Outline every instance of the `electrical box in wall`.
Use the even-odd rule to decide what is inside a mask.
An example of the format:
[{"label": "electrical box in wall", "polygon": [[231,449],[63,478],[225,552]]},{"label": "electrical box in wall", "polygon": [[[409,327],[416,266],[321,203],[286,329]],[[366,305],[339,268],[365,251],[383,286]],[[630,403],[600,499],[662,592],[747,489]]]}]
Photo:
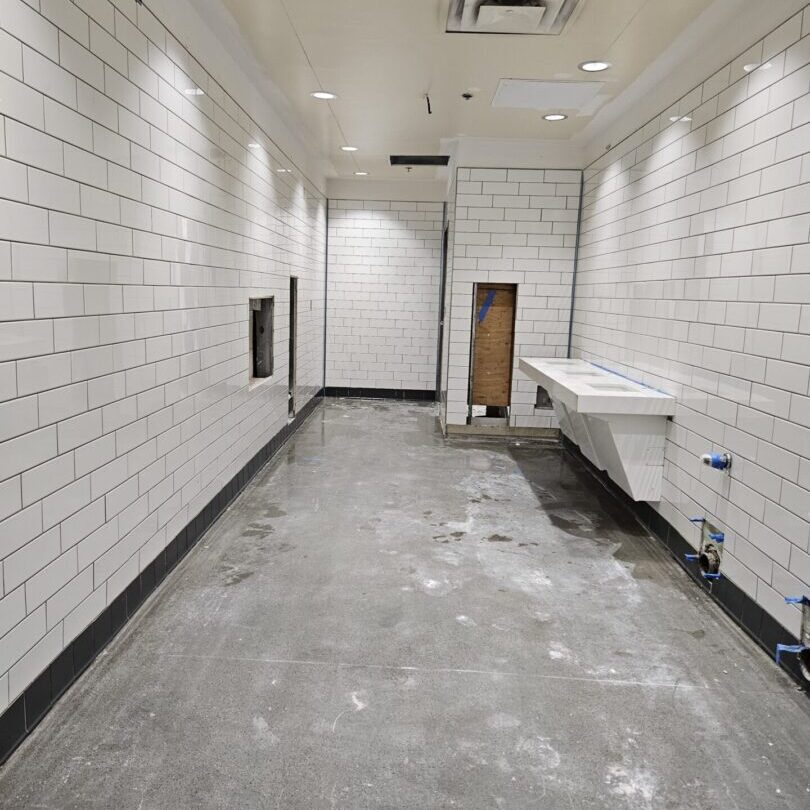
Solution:
[{"label": "electrical box in wall", "polygon": [[273,298],[264,298],[250,299],[250,336],[251,358],[251,375],[255,378],[265,378],[271,376],[273,372]]}]

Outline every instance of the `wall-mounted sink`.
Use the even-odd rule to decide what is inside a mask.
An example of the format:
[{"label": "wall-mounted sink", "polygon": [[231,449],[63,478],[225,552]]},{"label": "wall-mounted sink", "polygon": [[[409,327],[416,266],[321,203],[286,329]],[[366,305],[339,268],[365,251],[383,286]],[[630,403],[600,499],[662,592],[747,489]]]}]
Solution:
[{"label": "wall-mounted sink", "polygon": [[549,394],[562,431],[594,465],[603,470],[636,500],[660,501],[663,476],[664,448],[667,418],[675,413],[676,400],[671,396],[582,360],[565,359],[520,358],[519,365],[521,371],[544,388]]}]

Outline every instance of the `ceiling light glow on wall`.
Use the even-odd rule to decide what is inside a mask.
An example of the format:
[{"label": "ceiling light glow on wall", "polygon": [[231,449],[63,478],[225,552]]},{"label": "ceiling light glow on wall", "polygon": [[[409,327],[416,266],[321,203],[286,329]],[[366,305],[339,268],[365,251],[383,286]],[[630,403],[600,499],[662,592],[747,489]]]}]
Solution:
[{"label": "ceiling light glow on wall", "polygon": [[341,150],[347,152],[354,152],[358,151],[358,147],[354,146],[350,146],[346,145],[348,146],[343,146],[342,145]]},{"label": "ceiling light glow on wall", "polygon": [[353,173],[356,176],[368,176],[368,172],[366,171],[357,171]]},{"label": "ceiling light glow on wall", "polygon": [[276,172],[282,174],[287,173],[291,173],[292,170],[287,168],[280,168],[276,169]]},{"label": "ceiling light glow on wall", "polygon": [[260,149],[261,145],[259,143],[255,142],[252,142],[248,143],[248,148],[253,149]]},{"label": "ceiling light glow on wall", "polygon": [[185,94],[189,96],[201,96],[205,95],[204,91],[198,87],[192,88],[186,88],[184,91]]},{"label": "ceiling light glow on wall", "polygon": [[331,100],[337,98],[336,94],[326,91],[315,91],[310,93],[311,96],[319,100]]},{"label": "ceiling light glow on wall", "polygon": [[559,113],[554,114],[548,114],[543,116],[544,120],[553,122],[567,119],[567,115]]},{"label": "ceiling light glow on wall", "polygon": [[688,122],[692,121],[692,118],[688,116],[670,116],[669,119],[672,122],[677,122],[679,121],[684,122]]},{"label": "ceiling light glow on wall", "polygon": [[611,63],[599,60],[589,60],[582,63],[578,66],[580,70],[587,72],[600,72],[608,69],[611,67]]},{"label": "ceiling light glow on wall", "polygon": [[770,69],[773,65],[769,62],[763,64],[757,63],[749,63],[744,65],[743,70],[748,73],[758,69],[765,70]]}]

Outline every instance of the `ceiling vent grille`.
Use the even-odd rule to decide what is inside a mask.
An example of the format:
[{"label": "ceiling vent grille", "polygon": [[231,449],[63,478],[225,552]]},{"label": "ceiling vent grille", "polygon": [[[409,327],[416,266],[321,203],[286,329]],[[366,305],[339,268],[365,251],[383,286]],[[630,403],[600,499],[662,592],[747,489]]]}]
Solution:
[{"label": "ceiling vent grille", "polygon": [[390,155],[390,165],[395,166],[447,166],[449,162],[449,156],[443,155]]},{"label": "ceiling vent grille", "polygon": [[451,0],[446,30],[450,33],[556,35],[561,33],[576,8],[584,0]]}]

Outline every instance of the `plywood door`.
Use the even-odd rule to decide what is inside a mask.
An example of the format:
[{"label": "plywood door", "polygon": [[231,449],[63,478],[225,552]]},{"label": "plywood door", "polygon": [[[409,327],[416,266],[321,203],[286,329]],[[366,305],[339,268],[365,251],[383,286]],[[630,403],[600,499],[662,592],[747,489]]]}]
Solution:
[{"label": "plywood door", "polygon": [[516,291],[516,285],[490,284],[478,284],[476,290],[472,374],[472,405],[509,406],[511,389]]}]

